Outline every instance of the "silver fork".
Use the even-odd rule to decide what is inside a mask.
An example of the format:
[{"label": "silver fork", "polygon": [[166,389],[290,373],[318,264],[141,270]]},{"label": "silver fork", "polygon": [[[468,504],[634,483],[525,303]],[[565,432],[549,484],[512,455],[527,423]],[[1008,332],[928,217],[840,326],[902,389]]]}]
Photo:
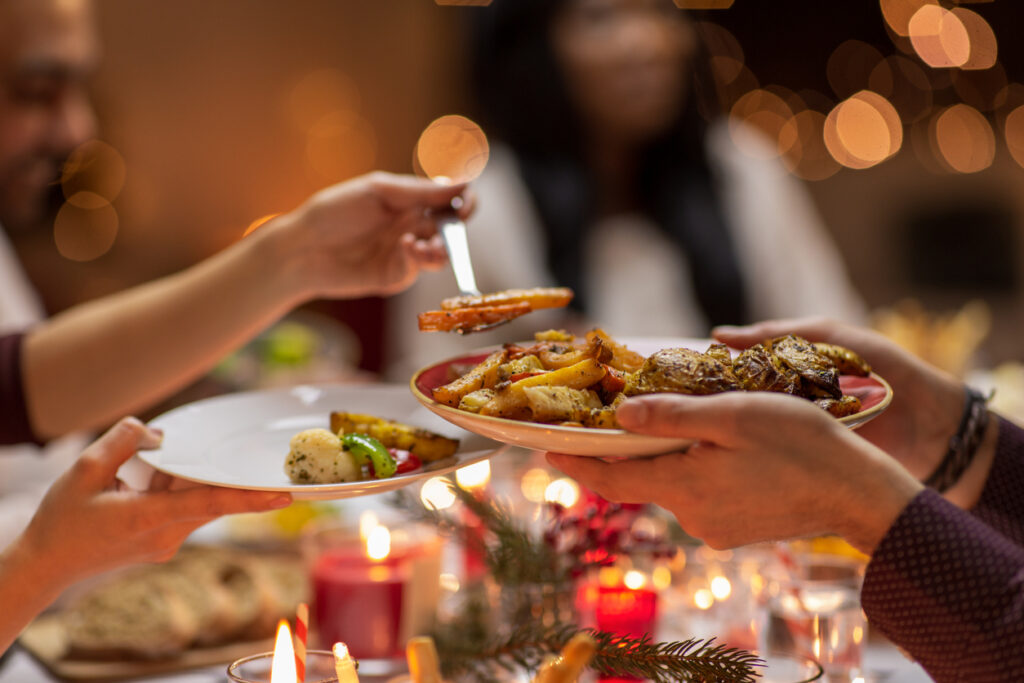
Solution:
[{"label": "silver fork", "polygon": [[[462,197],[454,197],[451,203],[453,211],[447,211],[439,215],[437,219],[438,227],[450,261],[458,289],[463,296],[482,296],[477,286],[470,256],[465,222],[454,212],[462,207]],[[488,330],[506,323],[511,319],[465,328],[454,328],[460,335]]]}]

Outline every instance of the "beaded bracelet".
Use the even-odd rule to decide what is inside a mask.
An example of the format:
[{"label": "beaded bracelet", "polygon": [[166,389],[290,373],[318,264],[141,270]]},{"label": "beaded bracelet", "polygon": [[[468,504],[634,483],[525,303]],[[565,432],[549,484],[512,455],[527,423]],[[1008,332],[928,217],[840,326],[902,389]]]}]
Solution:
[{"label": "beaded bracelet", "polygon": [[942,493],[956,484],[972,461],[977,449],[983,438],[988,422],[987,402],[991,396],[986,397],[974,389],[966,386],[966,399],[963,413],[958,430],[949,440],[948,449],[940,464],[924,482],[925,485],[933,488]]}]

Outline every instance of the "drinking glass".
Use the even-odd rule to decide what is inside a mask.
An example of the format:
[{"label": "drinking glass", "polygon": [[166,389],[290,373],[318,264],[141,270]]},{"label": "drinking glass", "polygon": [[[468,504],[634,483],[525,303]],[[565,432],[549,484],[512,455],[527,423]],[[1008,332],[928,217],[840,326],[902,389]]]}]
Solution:
[{"label": "drinking glass", "polygon": [[861,563],[840,557],[821,555],[795,556],[795,561],[788,571],[779,570],[769,573],[766,592],[767,622],[764,650],[811,657],[821,663],[828,681],[848,683],[861,676],[863,648],[866,636],[866,622],[859,599],[864,567]]},{"label": "drinking glass", "polygon": [[[230,681],[234,683],[269,683],[271,674],[273,652],[266,652],[239,659],[228,666],[227,673]],[[306,683],[336,683],[335,660],[332,652],[317,650],[309,650],[306,656]]]}]

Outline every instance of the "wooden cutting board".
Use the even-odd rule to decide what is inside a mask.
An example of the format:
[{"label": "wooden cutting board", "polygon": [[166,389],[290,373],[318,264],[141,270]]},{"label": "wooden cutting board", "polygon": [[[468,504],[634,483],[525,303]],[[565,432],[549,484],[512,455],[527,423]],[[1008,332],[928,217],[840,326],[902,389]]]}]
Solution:
[{"label": "wooden cutting board", "polygon": [[274,638],[189,649],[175,658],[154,660],[120,660],[108,661],[68,658],[67,639],[62,622],[57,614],[39,616],[21,635],[18,643],[56,678],[68,681],[88,681],[93,682],[114,681],[172,673],[221,665],[226,669],[230,663],[240,658],[259,653],[273,651]]}]

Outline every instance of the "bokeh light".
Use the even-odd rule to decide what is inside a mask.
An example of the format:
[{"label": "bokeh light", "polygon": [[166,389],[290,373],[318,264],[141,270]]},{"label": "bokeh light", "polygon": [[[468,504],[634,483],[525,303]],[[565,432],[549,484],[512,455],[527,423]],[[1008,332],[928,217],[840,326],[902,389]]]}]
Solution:
[{"label": "bokeh light", "polygon": [[[745,65],[745,54],[739,41],[730,31],[717,23],[706,21],[697,21],[695,25],[696,31],[705,45],[709,58],[709,66],[714,79],[719,102],[725,109],[729,109],[744,94],[758,87],[758,80],[751,70]],[[717,112],[705,111],[705,116],[710,119],[718,115]]]},{"label": "bokeh light", "polygon": [[566,508],[571,508],[578,502],[580,495],[579,486],[571,479],[563,477],[551,482],[546,489],[545,494],[545,500],[550,503],[556,503]]},{"label": "bokeh light", "polygon": [[837,97],[844,99],[859,91],[869,87],[869,80],[873,71],[883,60],[883,55],[874,46],[859,40],[847,40],[839,45],[831,54],[826,65],[826,72],[829,83]]},{"label": "bokeh light", "polygon": [[551,478],[547,470],[540,468],[532,468],[523,475],[521,482],[521,490],[525,499],[534,503],[540,503],[544,501],[545,490],[550,482]]},{"label": "bokeh light", "polygon": [[975,109],[965,104],[957,104],[946,109],[934,119],[932,135],[942,160],[954,171],[961,173],[974,173],[984,170],[992,164],[995,154],[995,138],[993,130],[983,115]]},{"label": "bokeh light", "polygon": [[869,90],[877,93],[884,97],[893,105],[902,121],[912,123],[924,117],[930,111],[933,101],[933,91],[927,74],[916,62],[899,55],[892,55],[878,64],[869,77]]},{"label": "bokeh light", "polygon": [[490,482],[491,476],[491,467],[488,459],[483,461],[457,469],[455,474],[457,484],[462,488],[471,490],[484,487]]},{"label": "bokeh light", "polygon": [[56,248],[61,255],[70,260],[81,262],[91,261],[107,253],[114,243],[118,232],[119,220],[117,212],[106,198],[92,192],[79,192],[72,196],[59,210],[54,221],[53,231]]},{"label": "bokeh light", "polygon": [[784,163],[791,172],[802,179],[812,181],[824,180],[837,172],[841,167],[829,152],[824,141],[824,127],[826,116],[820,112],[808,109],[795,115],[788,125],[798,140],[784,157]]},{"label": "bokeh light", "polygon": [[894,155],[902,145],[902,127],[895,109],[884,97],[870,91],[861,91],[840,103],[827,115],[824,126],[824,139],[828,150],[835,160],[844,166],[855,169],[869,168]]},{"label": "bokeh light", "polygon": [[[779,95],[764,89],[756,89],[740,97],[730,110],[730,129],[734,144],[746,154],[753,157],[766,158],[776,157],[788,150],[780,141],[784,130],[793,115],[792,109]],[[744,124],[760,131],[772,144],[764,145],[744,131]],[[786,136],[790,148],[795,141],[795,136]]]},{"label": "bokeh light", "polygon": [[997,41],[994,31],[987,21],[975,12],[961,7],[957,7],[950,10],[961,23],[968,36],[969,51],[967,60],[960,67],[965,70],[981,70],[988,69],[995,65],[998,55]]},{"label": "bokeh light", "polygon": [[880,7],[887,26],[898,36],[906,37],[910,35],[909,24],[912,17],[920,8],[926,5],[938,6],[938,0],[880,0]]},{"label": "bokeh light", "polygon": [[442,510],[451,507],[455,502],[456,498],[453,492],[449,486],[449,480],[441,477],[433,477],[423,484],[420,493],[420,499],[424,506],[428,509]]},{"label": "bokeh light", "polygon": [[416,157],[419,167],[425,175],[431,178],[445,177],[454,182],[468,182],[478,177],[485,167],[489,157],[489,146],[486,136],[480,126],[464,116],[454,115],[447,115],[434,120],[421,134],[416,146]]},{"label": "bokeh light", "polygon": [[1024,167],[1024,106],[1019,106],[1011,111],[1007,116],[1004,123],[1004,134],[1008,150],[1013,158],[1020,166]]},{"label": "bokeh light", "polygon": [[75,149],[65,163],[62,171],[61,184],[64,196],[68,200],[82,193],[96,194],[110,202],[117,198],[124,185],[126,177],[126,165],[120,153],[110,145],[99,140],[90,140]]},{"label": "bokeh light", "polygon": [[956,14],[937,5],[923,5],[911,18],[908,26],[911,40],[915,51],[926,64],[935,68],[946,68],[963,66],[969,61],[971,49],[970,38],[964,24]]}]

